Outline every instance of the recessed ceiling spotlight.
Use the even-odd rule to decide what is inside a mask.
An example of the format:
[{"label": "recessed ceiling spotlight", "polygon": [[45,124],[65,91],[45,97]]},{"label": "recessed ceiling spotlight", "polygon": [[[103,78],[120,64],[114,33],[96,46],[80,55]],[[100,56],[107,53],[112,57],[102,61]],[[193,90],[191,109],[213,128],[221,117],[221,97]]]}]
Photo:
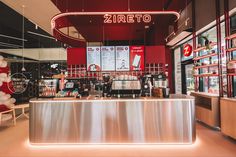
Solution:
[{"label": "recessed ceiling spotlight", "polygon": [[148,29],[150,27],[147,25],[146,24],[145,29]]},{"label": "recessed ceiling spotlight", "polygon": [[91,23],[92,23],[92,20],[88,21]]}]

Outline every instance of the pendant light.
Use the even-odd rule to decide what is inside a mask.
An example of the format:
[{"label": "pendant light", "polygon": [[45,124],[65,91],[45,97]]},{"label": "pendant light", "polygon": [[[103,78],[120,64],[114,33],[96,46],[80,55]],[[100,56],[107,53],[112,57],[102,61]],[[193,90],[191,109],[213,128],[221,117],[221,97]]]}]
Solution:
[{"label": "pendant light", "polygon": [[24,23],[25,25],[24,21],[24,17],[25,5],[22,5],[22,40],[23,38],[22,43],[22,60],[23,58],[22,63],[22,67],[21,71],[24,72],[26,71],[24,64],[24,46],[25,48],[24,39],[25,38],[24,31]]}]

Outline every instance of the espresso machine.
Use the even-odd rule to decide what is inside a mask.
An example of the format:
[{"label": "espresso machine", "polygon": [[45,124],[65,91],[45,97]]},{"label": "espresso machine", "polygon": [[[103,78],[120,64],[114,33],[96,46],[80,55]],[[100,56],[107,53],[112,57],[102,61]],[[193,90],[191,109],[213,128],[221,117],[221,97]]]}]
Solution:
[{"label": "espresso machine", "polygon": [[120,76],[113,79],[111,89],[111,93],[113,96],[117,96],[118,98],[123,97],[128,97],[132,96],[134,98],[140,96],[141,90],[141,85],[140,80],[136,77],[138,76],[126,75],[120,75]]}]

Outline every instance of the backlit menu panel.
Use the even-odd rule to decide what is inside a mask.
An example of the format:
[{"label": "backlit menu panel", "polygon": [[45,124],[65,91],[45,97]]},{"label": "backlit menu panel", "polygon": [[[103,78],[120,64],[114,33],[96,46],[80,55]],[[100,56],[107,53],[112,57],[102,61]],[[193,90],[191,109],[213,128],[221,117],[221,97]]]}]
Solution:
[{"label": "backlit menu panel", "polygon": [[87,70],[90,71],[101,71],[101,58],[100,60],[101,56],[100,47],[87,47]]},{"label": "backlit menu panel", "polygon": [[116,71],[129,71],[130,69],[129,54],[130,53],[129,50],[129,46],[116,46]]},{"label": "backlit menu panel", "polygon": [[130,46],[130,70],[144,70],[144,46]]},{"label": "backlit menu panel", "polygon": [[113,46],[102,46],[101,49],[101,53],[102,67],[102,71],[115,71],[115,47]]}]

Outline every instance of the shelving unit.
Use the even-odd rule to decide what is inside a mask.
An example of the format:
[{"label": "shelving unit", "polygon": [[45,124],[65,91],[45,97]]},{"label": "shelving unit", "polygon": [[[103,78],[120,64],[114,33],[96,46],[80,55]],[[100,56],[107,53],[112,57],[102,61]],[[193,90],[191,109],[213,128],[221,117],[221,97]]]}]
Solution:
[{"label": "shelving unit", "polygon": [[220,115],[221,123],[221,130],[223,134],[231,137],[232,138],[236,139],[236,132],[235,127],[236,129],[236,124],[235,122],[236,120],[235,116],[236,112],[236,107],[235,90],[234,92],[235,88],[234,82],[235,82],[236,73],[234,72],[229,71],[229,67],[228,65],[230,61],[232,61],[236,60],[236,58],[234,58],[233,54],[236,50],[236,46],[235,42],[233,45],[233,40],[236,40],[236,33],[225,38],[227,43],[226,51],[227,53],[227,94],[228,98],[222,98],[221,101],[220,105],[221,117]]},{"label": "shelving unit", "polygon": [[231,76],[236,76],[236,74],[234,73],[229,73],[226,75]]},{"label": "shelving unit", "polygon": [[229,73],[228,70],[229,67],[228,66],[229,62],[235,60],[236,58],[233,57],[233,52],[236,51],[236,42],[232,41],[235,40],[236,40],[236,33],[234,34],[233,34],[225,38],[229,44],[226,46],[228,46],[226,50],[227,54],[227,85],[228,83],[227,89],[228,97],[233,97],[235,95],[234,92],[234,78],[236,75],[236,73]]},{"label": "shelving unit", "polygon": [[202,74],[198,75],[194,75],[194,77],[215,77],[220,75],[218,74]]},{"label": "shelving unit", "polygon": [[165,72],[165,67],[163,63],[149,63],[151,64],[146,64],[145,67],[145,73],[148,74],[154,74],[152,75],[163,73],[161,72]]},{"label": "shelving unit", "polygon": [[[204,47],[200,47],[192,51],[195,53],[206,49],[206,46],[202,46]],[[217,45],[217,43],[213,42],[212,44],[211,42],[209,46],[212,47]]]},{"label": "shelving unit", "polygon": [[236,46],[235,48],[232,48],[226,49],[226,52],[231,52],[236,50]]},{"label": "shelving unit", "polygon": [[213,67],[218,67],[218,64],[208,64],[210,65],[205,65],[193,67],[196,69],[204,68]]},{"label": "shelving unit", "polygon": [[[194,75],[193,75],[195,79],[195,89],[200,89],[200,83],[199,85],[200,79],[207,79],[207,82],[212,81],[212,79],[216,79],[210,77],[219,77],[219,73],[218,66],[219,68],[218,57],[218,52],[216,52],[216,43],[210,43],[209,47],[211,48],[208,51],[206,46],[200,47],[194,50],[194,58],[193,56],[194,64]],[[208,82],[208,91],[203,91],[206,92],[210,92],[210,86]],[[220,78],[216,78],[218,79]],[[216,94],[218,94],[217,92]]]},{"label": "shelving unit", "polygon": [[192,59],[195,61],[207,58],[215,56],[217,56],[217,54],[215,53],[210,53],[212,54],[205,55],[198,57]]},{"label": "shelving unit", "polygon": [[[102,77],[103,73],[109,73],[111,77],[115,78],[116,76],[123,75],[127,75],[138,76],[142,75],[146,73],[146,71],[87,71],[86,65],[82,64],[83,65],[68,65],[67,72],[68,70],[68,76],[64,79],[82,79],[80,78],[89,79],[93,79],[102,80]],[[159,66],[153,68],[153,67],[149,69],[151,72],[158,72],[162,71],[163,66]],[[147,69],[148,68],[144,69],[147,70]]]}]

